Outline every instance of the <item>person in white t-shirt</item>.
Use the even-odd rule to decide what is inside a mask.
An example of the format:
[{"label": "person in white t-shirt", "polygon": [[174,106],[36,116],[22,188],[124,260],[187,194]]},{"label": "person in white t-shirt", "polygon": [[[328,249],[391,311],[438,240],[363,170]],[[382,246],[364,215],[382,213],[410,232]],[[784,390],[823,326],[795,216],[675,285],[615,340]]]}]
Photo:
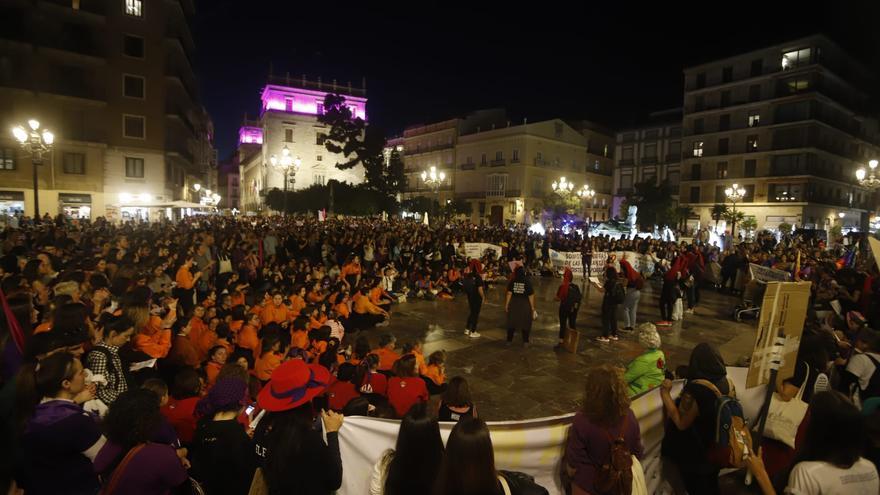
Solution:
[{"label": "person in white t-shirt", "polygon": [[[783,493],[793,495],[875,495],[880,493],[880,480],[877,469],[872,462],[862,457],[866,432],[864,420],[859,411],[845,396],[837,392],[822,392],[815,395],[810,404],[810,416],[804,442],[798,454]],[[770,480],[760,455],[748,457],[749,468],[753,472],[764,495],[773,495],[777,493]]]},{"label": "person in white t-shirt", "polygon": [[880,374],[876,373],[880,360],[880,333],[864,327],[859,333],[856,339],[855,348],[858,352],[851,357],[846,367],[846,373],[843,379],[858,384],[858,400],[862,403],[869,398],[880,396]]}]

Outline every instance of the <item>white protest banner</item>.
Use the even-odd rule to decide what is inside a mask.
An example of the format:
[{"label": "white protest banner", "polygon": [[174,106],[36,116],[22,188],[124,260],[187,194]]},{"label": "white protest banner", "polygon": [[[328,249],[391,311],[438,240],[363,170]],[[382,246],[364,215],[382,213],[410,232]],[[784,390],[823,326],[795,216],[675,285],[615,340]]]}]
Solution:
[{"label": "white protest banner", "polygon": [[[581,253],[577,252],[563,252],[557,251],[550,249],[550,258],[555,268],[560,269],[567,267],[571,268],[572,272],[575,277],[584,277]],[[591,274],[601,273],[604,268],[609,254],[605,252],[594,252],[591,261]]]},{"label": "white protest banner", "polygon": [[[551,495],[564,494],[559,478],[560,469],[568,428],[573,420],[574,414],[530,420],[488,423],[493,444],[497,468],[524,472],[534,477],[536,482],[547,489]],[[359,417],[346,417],[338,436],[343,467],[343,481],[337,495],[368,495],[372,468],[386,450],[394,448],[401,421]],[[660,452],[664,433],[664,413],[658,387],[635,398],[630,406],[638,420],[645,453],[641,461],[649,493],[676,493],[669,486],[670,482],[664,479]],[[728,367],[727,371],[738,392],[737,396],[743,406],[745,418],[751,424],[755,422],[764,397],[764,387],[749,389],[745,387],[747,368]],[[446,442],[454,424],[445,422],[440,425],[442,439]],[[672,390],[673,398],[678,397],[684,381],[676,381]]]},{"label": "white protest banner", "polygon": [[495,252],[495,258],[500,259],[502,255],[502,250],[501,246],[485,243],[469,243],[465,243],[465,254],[468,259],[474,258],[479,260],[483,257],[487,250],[491,250]]},{"label": "white protest banner", "polygon": [[761,309],[755,344],[750,363],[747,381],[747,388],[768,384],[774,352],[774,347],[781,331],[785,338],[782,350],[782,363],[779,369],[777,381],[786,380],[794,375],[796,359],[810,297],[811,282],[769,282],[767,286]]},{"label": "white protest banner", "polygon": [[791,274],[785,271],[774,269],[751,263],[750,264],[750,272],[753,279],[763,282],[786,282],[791,280]]}]

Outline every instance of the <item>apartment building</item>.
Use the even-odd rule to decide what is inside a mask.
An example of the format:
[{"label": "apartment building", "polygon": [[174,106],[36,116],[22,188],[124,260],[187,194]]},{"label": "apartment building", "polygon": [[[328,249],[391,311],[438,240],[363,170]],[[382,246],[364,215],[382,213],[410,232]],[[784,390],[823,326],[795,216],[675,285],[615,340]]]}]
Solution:
[{"label": "apartment building", "polygon": [[[614,179],[614,194],[621,199],[634,192],[634,185],[643,183],[659,185],[665,182],[670,189],[674,200],[678,201],[681,176],[680,170],[682,142],[681,108],[651,113],[645,123],[616,132]],[[621,212],[613,212],[619,217]]]},{"label": "apartment building", "polygon": [[0,211],[22,211],[32,216],[34,208],[31,161],[6,130],[33,118],[56,134],[55,148],[38,167],[40,213],[63,214],[83,218],[105,217],[112,220],[137,218],[153,220],[180,214],[180,209],[193,200],[193,184],[216,184],[216,156],[211,119],[200,103],[192,63],[195,47],[189,26],[195,12],[192,0],[149,2],[141,0],[3,0],[0,4],[0,18],[10,20],[0,32],[0,131]]},{"label": "apartment building", "polygon": [[737,203],[737,209],[756,220],[758,228],[772,229],[784,222],[800,227],[826,229],[836,224],[849,228],[866,228],[869,216],[876,208],[875,194],[857,184],[855,171],[880,154],[880,137],[877,120],[868,113],[866,89],[871,79],[867,69],[825,36],[816,35],[685,69],[681,177],[679,195],[681,203],[693,208],[695,217],[688,226],[712,225],[711,210],[714,204],[731,204],[724,191],[735,182],[745,189],[745,197]]}]

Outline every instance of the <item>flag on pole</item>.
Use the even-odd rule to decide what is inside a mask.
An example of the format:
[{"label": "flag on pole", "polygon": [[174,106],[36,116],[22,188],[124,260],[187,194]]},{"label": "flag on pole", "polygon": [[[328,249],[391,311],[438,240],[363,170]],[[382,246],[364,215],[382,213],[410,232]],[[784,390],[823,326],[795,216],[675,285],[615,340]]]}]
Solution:
[{"label": "flag on pole", "polygon": [[429,219],[428,214],[426,211],[423,218],[423,224],[427,226],[428,224],[429,226]]},{"label": "flag on pole", "polygon": [[801,261],[801,252],[802,251],[798,250],[797,258],[794,271],[794,280],[796,281],[800,281]]}]

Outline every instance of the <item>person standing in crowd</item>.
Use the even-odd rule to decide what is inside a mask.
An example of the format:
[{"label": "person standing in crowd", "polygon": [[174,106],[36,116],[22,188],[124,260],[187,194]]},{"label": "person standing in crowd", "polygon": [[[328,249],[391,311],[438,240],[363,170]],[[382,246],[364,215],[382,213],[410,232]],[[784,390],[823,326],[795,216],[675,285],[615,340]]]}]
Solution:
[{"label": "person standing in crowd", "polygon": [[595,339],[601,343],[606,343],[619,340],[618,331],[617,312],[617,308],[625,299],[625,290],[623,284],[619,279],[616,270],[611,266],[606,266],[604,280],[604,284],[595,286],[603,293],[603,300],[601,309],[602,329],[602,335]]},{"label": "person standing in crowd", "polygon": [[685,256],[686,267],[688,272],[692,278],[687,290],[687,295],[688,307],[686,311],[687,314],[694,314],[696,307],[699,303],[700,297],[700,288],[705,270],[705,261],[700,250],[693,245],[690,245]]},{"label": "person standing in crowd", "polygon": [[582,242],[581,254],[582,268],[585,279],[592,276],[591,268],[592,270],[593,245],[594,241],[589,237],[586,237]]},{"label": "person standing in crowd", "polygon": [[121,394],[110,409],[103,424],[107,435],[107,442],[96,457],[94,467],[104,481],[104,492],[110,494],[129,494],[162,495],[181,485],[188,480],[187,468],[189,464],[185,458],[181,458],[171,445],[154,442],[162,422],[159,397],[152,391],[145,389],[134,389]]},{"label": "person standing in crowd", "polygon": [[318,364],[307,364],[298,358],[286,362],[276,369],[271,379],[258,394],[257,401],[259,408],[268,412],[257,425],[253,438],[255,463],[262,471],[268,495],[283,495],[297,493],[320,495],[330,495],[341,486],[343,468],[339,448],[338,432],[343,422],[343,416],[331,411],[322,411],[318,417],[313,413],[312,399],[323,393],[330,381],[330,373]]},{"label": "person standing in crowd", "polygon": [[663,283],[659,302],[660,306],[661,320],[657,322],[657,326],[672,326],[672,319],[673,309],[675,302],[680,296],[679,282],[682,276],[682,268],[683,258],[679,257],[674,260],[672,265],[663,276]]},{"label": "person standing in crowd", "polygon": [[485,285],[481,275],[481,266],[478,260],[471,260],[469,264],[462,282],[463,289],[468,299],[469,312],[465,328],[465,335],[474,338],[479,338],[480,334],[476,331],[480,312],[485,295],[484,288]]},{"label": "person standing in crowd", "polygon": [[570,267],[566,267],[563,276],[563,280],[556,294],[556,299],[559,303],[558,315],[559,319],[559,328],[558,343],[555,348],[556,350],[563,348],[569,330],[576,330],[576,321],[582,298],[580,289],[576,284],[572,284],[573,274]]},{"label": "person standing in crowd", "polygon": [[623,303],[625,330],[630,331],[634,330],[637,323],[637,316],[638,306],[643,286],[643,279],[641,275],[633,266],[631,262],[634,258],[632,253],[626,253],[620,262],[620,266],[626,288],[626,294]]},{"label": "person standing in crowd", "polygon": [[563,468],[572,480],[572,493],[603,493],[607,488],[600,487],[596,481],[604,467],[611,463],[614,445],[621,439],[627,453],[638,458],[642,457],[644,450],[641,440],[638,420],[631,409],[626,384],[619,368],[611,365],[604,365],[590,369],[586,377],[585,391],[582,409],[576,413],[567,442]]},{"label": "person standing in crowd", "polygon": [[668,420],[666,426],[662,446],[663,455],[673,461],[680,471],[684,483],[689,493],[715,495],[720,493],[718,475],[722,466],[720,460],[710,457],[710,451],[714,453],[716,425],[716,396],[712,388],[697,382],[702,379],[712,384],[723,394],[735,397],[735,391],[731,382],[728,378],[724,361],[713,347],[706,343],[700,343],[692,350],[688,366],[687,381],[678,400],[674,401],[671,397],[672,380],[666,379],[661,383],[661,397]]},{"label": "person standing in crowd", "polygon": [[419,403],[411,408],[401,422],[394,449],[386,450],[373,468],[370,483],[370,495],[391,495],[430,494],[443,460],[444,448],[437,420],[428,413],[426,403]]},{"label": "person standing in crowd", "polygon": [[120,394],[128,390],[127,376],[119,355],[119,348],[129,342],[134,333],[134,323],[125,316],[115,316],[108,315],[101,324],[103,338],[86,356],[87,366],[93,374],[103,376],[105,380],[101,383],[96,383],[96,394],[98,399],[108,406],[112,404]]},{"label": "person standing in crowd", "polygon": [[507,344],[513,343],[514,334],[518,330],[522,332],[523,343],[526,348],[529,344],[529,337],[533,320],[537,317],[535,305],[534,291],[532,285],[525,272],[524,266],[518,266],[514,271],[512,280],[508,283],[505,304],[505,311],[507,315]]},{"label": "person standing in crowd", "polygon": [[624,379],[628,387],[628,393],[630,397],[635,396],[660,385],[665,378],[666,364],[665,354],[660,350],[661,339],[654,324],[650,323],[644,323],[638,326],[638,341],[644,347],[644,352],[631,361],[627,366],[624,375]]},{"label": "person standing in crowd", "polygon": [[248,493],[254,470],[250,457],[250,439],[238,418],[244,407],[247,390],[247,383],[237,377],[225,377],[217,380],[206,397],[197,404],[197,413],[201,415],[190,450],[193,477],[202,483],[208,494],[233,495]]},{"label": "person standing in crowd", "polygon": [[178,268],[175,278],[176,286],[173,292],[176,299],[178,300],[185,315],[189,315],[194,306],[194,288],[196,284],[202,276],[202,272],[199,271],[194,274],[190,273],[193,266],[194,260],[192,256],[188,256],[183,264]]}]

